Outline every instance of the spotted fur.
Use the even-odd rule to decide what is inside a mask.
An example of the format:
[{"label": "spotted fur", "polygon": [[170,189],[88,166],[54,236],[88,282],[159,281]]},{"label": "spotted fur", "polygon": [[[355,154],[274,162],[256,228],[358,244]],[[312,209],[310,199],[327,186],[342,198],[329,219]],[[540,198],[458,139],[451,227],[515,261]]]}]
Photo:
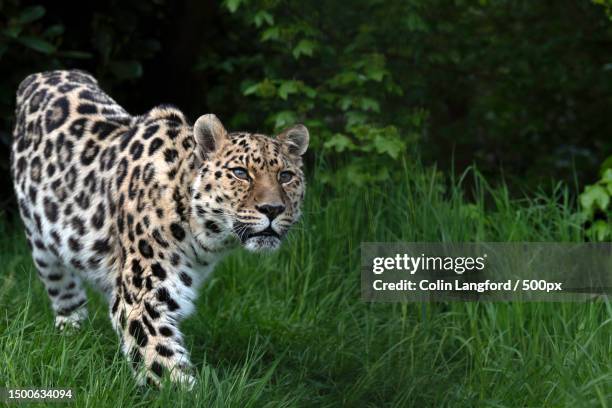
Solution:
[{"label": "spotted fur", "polygon": [[157,107],[140,116],[132,116],[101,90],[93,77],[81,71],[53,71],[30,75],[20,85],[17,93],[16,120],[11,158],[11,171],[20,212],[35,265],[51,301],[57,327],[77,326],[87,315],[84,279],[104,293],[110,305],[110,317],[139,381],[158,384],[165,372],[176,382],[193,383],[188,354],[179,327],[180,321],[192,312],[198,287],[209,276],[218,260],[231,249],[241,245],[250,250],[275,249],[292,224],[298,220],[305,187],[301,156],[308,146],[308,131],[300,124],[272,138],[260,134],[228,133],[214,115],[203,115],[192,127],[178,109],[166,106]]}]

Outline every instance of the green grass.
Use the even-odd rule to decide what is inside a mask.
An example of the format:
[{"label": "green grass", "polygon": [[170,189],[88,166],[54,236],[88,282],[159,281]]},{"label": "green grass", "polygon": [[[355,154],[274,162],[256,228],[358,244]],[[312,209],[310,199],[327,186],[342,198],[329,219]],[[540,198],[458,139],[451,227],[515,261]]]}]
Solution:
[{"label": "green grass", "polygon": [[504,189],[491,189],[479,176],[469,173],[475,197],[469,205],[461,192],[461,180],[453,180],[444,187],[435,172],[413,167],[404,169],[401,183],[387,183],[376,188],[340,188],[333,191],[317,184],[317,171],[311,177],[303,219],[278,254],[254,255],[238,251],[221,263],[214,277],[202,289],[196,313],[182,325],[200,380],[193,392],[185,392],[169,386],[159,389],[138,389],[119,350],[118,341],[107,318],[107,307],[98,296],[93,296],[89,305],[91,319],[77,335],[64,335],[54,330],[47,297],[37,278],[21,232],[6,221],[0,228],[0,385],[15,387],[73,387],[79,407],[157,406],[161,407],[224,406],[358,406],[610,406],[612,395],[612,307],[608,300],[579,304],[514,303],[370,304],[360,301],[359,244],[363,241],[580,241],[581,229],[573,222],[570,196],[560,187],[530,199],[512,200]]}]

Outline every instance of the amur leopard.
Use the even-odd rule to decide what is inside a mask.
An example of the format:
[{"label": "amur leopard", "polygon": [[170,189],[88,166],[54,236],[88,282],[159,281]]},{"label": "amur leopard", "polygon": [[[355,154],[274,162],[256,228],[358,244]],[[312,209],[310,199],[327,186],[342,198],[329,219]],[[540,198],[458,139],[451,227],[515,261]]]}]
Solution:
[{"label": "amur leopard", "polygon": [[178,323],[192,312],[198,288],[211,273],[219,259],[230,250],[240,246],[252,251],[276,249],[292,224],[298,220],[305,190],[302,159],[309,142],[309,132],[303,125],[296,125],[273,138],[260,134],[227,131],[214,114],[202,115],[192,127],[179,109],[169,106],[157,106],[141,116],[132,116],[103,91],[92,76],[80,70],[43,72],[28,76],[18,87],[16,103],[16,120],[11,156],[11,170],[17,201],[35,266],[51,301],[57,327],[77,326],[87,316],[85,280],[105,294],[109,303],[112,325],[120,337],[122,349],[132,366],[139,382],[159,384],[165,374],[174,382],[193,385],[194,376]]}]

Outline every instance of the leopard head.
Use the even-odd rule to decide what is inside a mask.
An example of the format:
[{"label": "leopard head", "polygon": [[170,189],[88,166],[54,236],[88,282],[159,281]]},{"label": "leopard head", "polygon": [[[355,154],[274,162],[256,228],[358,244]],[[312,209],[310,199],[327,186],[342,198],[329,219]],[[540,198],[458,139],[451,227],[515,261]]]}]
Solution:
[{"label": "leopard head", "polygon": [[195,237],[203,243],[216,238],[234,237],[247,249],[252,251],[276,249],[291,226],[299,220],[305,190],[305,182],[302,170],[302,156],[307,150],[309,139],[308,129],[302,125],[291,127],[273,138],[266,135],[242,132],[228,133],[215,115],[209,114],[198,118],[193,129],[197,152],[200,158],[198,172],[192,191],[192,229],[196,229]]}]

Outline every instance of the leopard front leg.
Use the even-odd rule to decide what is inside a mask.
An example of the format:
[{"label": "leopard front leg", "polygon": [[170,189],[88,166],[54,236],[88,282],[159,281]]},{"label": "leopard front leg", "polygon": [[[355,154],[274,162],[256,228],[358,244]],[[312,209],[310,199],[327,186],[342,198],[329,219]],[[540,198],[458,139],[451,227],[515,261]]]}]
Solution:
[{"label": "leopard front leg", "polygon": [[166,273],[166,266],[156,262],[149,262],[134,258],[127,261],[128,266],[116,280],[111,309],[111,318],[113,326],[120,337],[123,351],[131,364],[139,384],[150,384],[159,385],[162,377],[167,374],[172,381],[191,388],[195,384],[188,353],[184,346],[183,337],[178,326],[187,309],[192,307],[192,301],[183,297],[177,298],[175,281]]}]

